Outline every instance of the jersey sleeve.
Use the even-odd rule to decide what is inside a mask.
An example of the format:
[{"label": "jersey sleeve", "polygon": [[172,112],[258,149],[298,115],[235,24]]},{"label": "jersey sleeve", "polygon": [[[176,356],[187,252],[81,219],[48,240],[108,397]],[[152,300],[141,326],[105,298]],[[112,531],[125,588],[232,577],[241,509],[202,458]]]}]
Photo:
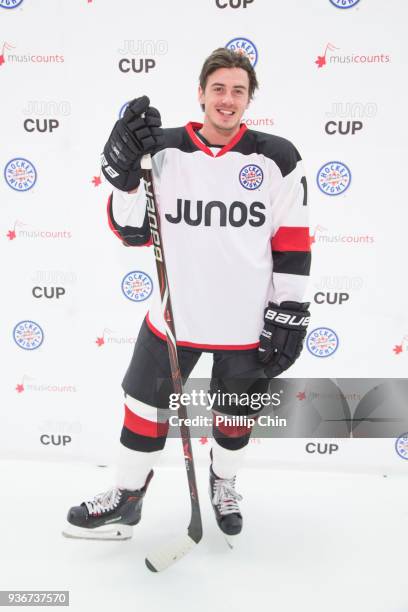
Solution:
[{"label": "jersey sleeve", "polygon": [[307,184],[302,161],[296,149],[292,144],[286,155],[285,172],[280,183],[279,189],[273,198],[274,221],[271,241],[273,268],[272,277],[273,301],[279,304],[287,300],[300,302],[304,301],[311,264],[311,253],[308,220],[307,193]]},{"label": "jersey sleeve", "polygon": [[149,246],[151,243],[150,228],[146,208],[146,197],[143,182],[142,180],[136,193],[126,193],[115,188],[109,197],[107,210],[109,226],[116,236],[127,246]]}]

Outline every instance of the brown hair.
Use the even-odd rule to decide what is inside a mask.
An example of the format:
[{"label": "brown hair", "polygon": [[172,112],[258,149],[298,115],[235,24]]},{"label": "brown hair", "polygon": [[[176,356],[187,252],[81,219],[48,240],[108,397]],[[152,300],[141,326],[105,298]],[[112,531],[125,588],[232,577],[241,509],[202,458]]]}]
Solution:
[{"label": "brown hair", "polygon": [[255,91],[258,87],[258,83],[255,71],[248,58],[245,54],[239,53],[226,48],[221,47],[213,51],[209,57],[208,56],[204,63],[199,78],[199,82],[202,89],[204,91],[207,83],[208,77],[219,68],[242,68],[248,73],[249,81],[249,100],[252,99]]}]

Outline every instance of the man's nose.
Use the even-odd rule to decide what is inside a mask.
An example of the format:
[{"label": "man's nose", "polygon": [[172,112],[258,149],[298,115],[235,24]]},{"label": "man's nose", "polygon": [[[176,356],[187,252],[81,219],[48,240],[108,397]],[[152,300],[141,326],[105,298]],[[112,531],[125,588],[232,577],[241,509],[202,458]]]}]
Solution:
[{"label": "man's nose", "polygon": [[222,102],[227,106],[231,106],[233,104],[233,100],[232,93],[227,91],[225,91],[222,98]]}]

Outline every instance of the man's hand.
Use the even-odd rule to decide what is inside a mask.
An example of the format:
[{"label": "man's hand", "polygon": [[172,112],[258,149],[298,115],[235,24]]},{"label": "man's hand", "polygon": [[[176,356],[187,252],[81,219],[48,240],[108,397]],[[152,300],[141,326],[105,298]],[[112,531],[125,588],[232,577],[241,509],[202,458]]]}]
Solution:
[{"label": "man's hand", "polygon": [[148,153],[153,153],[164,144],[163,131],[161,127],[161,118],[158,110],[149,106],[150,100],[146,95],[131,101],[128,105],[122,119],[117,121],[104,148],[102,159],[102,171],[106,179],[117,188],[124,191],[131,191],[138,187],[141,177],[140,161],[143,156]]},{"label": "man's hand", "polygon": [[270,378],[277,376],[290,367],[299,356],[302,350],[308,324],[310,320],[310,314],[308,310],[310,303],[302,303],[287,301],[280,304],[280,306],[270,301],[264,313],[264,328],[260,337],[260,346],[258,350],[259,359],[265,366],[265,374]]}]

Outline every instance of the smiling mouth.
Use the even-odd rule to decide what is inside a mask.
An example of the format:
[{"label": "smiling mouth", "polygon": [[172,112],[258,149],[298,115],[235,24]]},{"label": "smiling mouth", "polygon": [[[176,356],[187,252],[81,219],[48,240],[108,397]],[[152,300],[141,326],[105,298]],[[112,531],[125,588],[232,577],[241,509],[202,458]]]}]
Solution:
[{"label": "smiling mouth", "polygon": [[233,111],[231,111],[223,109],[217,109],[217,112],[223,116],[226,117],[231,117],[236,113]]}]

